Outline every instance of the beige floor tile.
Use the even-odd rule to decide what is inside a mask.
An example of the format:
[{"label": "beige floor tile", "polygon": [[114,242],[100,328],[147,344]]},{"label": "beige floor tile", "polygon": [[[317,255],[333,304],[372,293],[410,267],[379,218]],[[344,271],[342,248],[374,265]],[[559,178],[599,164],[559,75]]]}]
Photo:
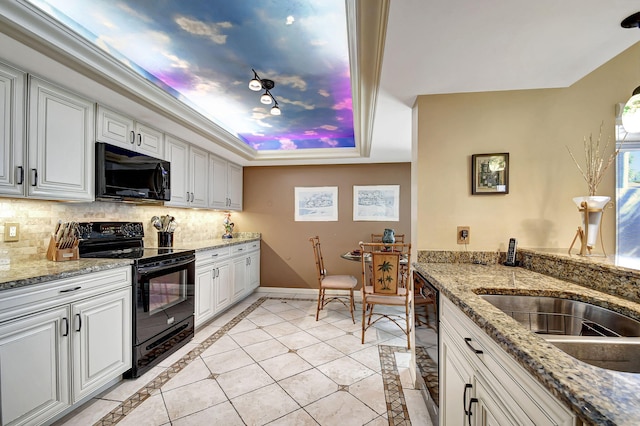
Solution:
[{"label": "beige floor tile", "polygon": [[267,424],[270,426],[317,426],[318,424],[307,412],[302,409],[299,409]]},{"label": "beige floor tile", "polygon": [[211,406],[218,404],[227,400],[226,396],[216,381],[212,379],[206,379],[201,381],[180,387],[180,388],[161,393],[164,400],[170,419],[174,420],[205,409]]},{"label": "beige floor tile", "polygon": [[194,337],[190,343],[201,343],[222,327],[219,325],[209,324],[199,328],[196,332]]},{"label": "beige floor tile", "polygon": [[241,349],[236,349],[225,352],[208,357],[201,357],[209,369],[214,374],[220,374],[240,368],[254,363],[253,359]]},{"label": "beige floor tile", "polygon": [[340,385],[350,385],[367,377],[376,373],[362,364],[348,357],[344,357],[320,366],[316,368]]},{"label": "beige floor tile", "polygon": [[202,352],[201,356],[204,358],[214,355],[226,352],[232,350],[239,349],[240,347],[236,342],[227,335],[221,337],[217,340],[203,352]]},{"label": "beige floor tile", "polygon": [[99,399],[92,399],[80,408],[70,413],[53,424],[53,426],[84,426],[93,424],[99,420],[118,406],[121,403],[117,401],[110,401]]},{"label": "beige floor tile", "polygon": [[253,311],[246,316],[246,318],[250,319],[253,318],[267,314],[271,314],[271,312],[266,309],[261,305]]},{"label": "beige floor tile", "polygon": [[235,398],[240,395],[248,393],[260,388],[274,383],[274,380],[257,364],[253,364],[222,374],[216,378],[218,382],[229,399]]},{"label": "beige floor tile", "polygon": [[167,368],[173,364],[199,345],[195,343],[191,342],[186,344],[186,345],[182,347],[165,359],[161,361],[157,364],[157,367]]},{"label": "beige floor tile", "polygon": [[369,346],[358,351],[351,353],[349,356],[354,359],[363,364],[374,371],[381,372],[382,369],[380,361],[379,350],[377,346]]},{"label": "beige floor tile", "polygon": [[154,378],[165,370],[165,368],[159,367],[155,367],[137,379],[125,379],[120,382],[101,394],[99,398],[107,400],[112,400],[121,402],[125,400],[142,388]]},{"label": "beige floor tile", "polygon": [[426,405],[420,390],[412,389],[403,389],[407,407],[412,424],[417,425],[432,426],[432,424]]},{"label": "beige floor tile", "polygon": [[319,343],[321,341],[304,331],[301,331],[296,333],[280,337],[278,340],[286,346],[292,349],[298,349],[315,344]]},{"label": "beige floor tile", "polygon": [[263,315],[251,317],[252,318],[247,318],[247,321],[251,321],[253,323],[257,326],[262,327],[283,322],[286,321],[278,315],[274,313],[269,313]]},{"label": "beige floor tile", "polygon": [[[371,421],[371,422],[366,423],[366,426],[389,426],[389,422],[387,418],[383,416],[379,416]],[[423,425],[412,423],[412,425],[419,426],[426,426],[428,425]]]},{"label": "beige floor tile", "polygon": [[273,300],[267,305],[265,301],[261,306],[267,310],[273,313],[277,313],[293,309],[298,307],[291,303],[291,301],[277,300]]},{"label": "beige floor tile", "polygon": [[385,397],[383,380],[381,374],[374,374],[366,378],[349,386],[349,393],[357,398],[380,415],[387,412],[386,398]]},{"label": "beige floor tile", "polygon": [[361,350],[371,345],[373,342],[370,343],[365,340],[365,344],[361,343],[361,335],[348,335],[348,334],[324,341],[328,344],[347,355]]},{"label": "beige floor tile", "polygon": [[289,309],[291,310],[282,311],[277,313],[277,315],[283,319],[289,321],[304,318],[310,315],[306,312],[298,309]]},{"label": "beige floor tile", "polygon": [[255,361],[261,361],[280,355],[287,353],[290,349],[275,339],[271,339],[266,341],[247,346],[243,348]]},{"label": "beige floor tile", "polygon": [[263,341],[268,340],[272,338],[269,334],[260,329],[246,331],[236,334],[230,336],[237,344],[241,346],[245,346]]},{"label": "beige floor tile", "polygon": [[262,330],[268,333],[272,336],[277,338],[280,337],[302,331],[300,328],[294,325],[289,322],[283,322],[281,323],[275,324],[263,327]]},{"label": "beige floor tile", "polygon": [[263,425],[299,409],[299,405],[276,384],[263,387],[247,394],[231,399],[232,403],[244,421],[249,426],[256,426]]},{"label": "beige floor tile", "polygon": [[275,380],[278,381],[307,370],[313,368],[313,366],[307,362],[297,354],[290,352],[292,353],[287,353],[259,362],[260,366]]},{"label": "beige floor tile", "polygon": [[360,426],[369,422],[379,416],[375,412],[347,392],[336,392],[305,407],[305,410],[321,425]]},{"label": "beige floor tile", "polygon": [[313,402],[334,392],[338,391],[338,385],[318,370],[316,369],[311,369],[295,375],[278,382],[281,387],[299,404],[303,407]]},{"label": "beige floor tile", "polygon": [[170,420],[162,394],[158,394],[148,398],[121,420],[117,425],[126,426],[153,425],[162,425],[169,422]]},{"label": "beige floor tile", "polygon": [[246,319],[244,319],[241,321],[230,330],[228,331],[228,335],[234,335],[247,331],[254,330],[258,328],[256,324]]},{"label": "beige floor tile", "polygon": [[295,325],[304,330],[307,330],[319,326],[323,324],[329,324],[321,319],[317,321],[315,319],[315,311],[311,314],[307,314],[306,316],[294,319],[289,321],[291,324]]},{"label": "beige floor tile", "polygon": [[244,423],[232,405],[228,400],[224,402],[195,413],[173,421],[171,426],[194,426],[213,425],[236,426],[244,426]]},{"label": "beige floor tile", "polygon": [[297,354],[312,365],[314,366],[318,366],[334,360],[345,356],[345,354],[331,346],[323,342],[322,342],[303,348],[297,350]]},{"label": "beige floor tile", "polygon": [[161,387],[162,392],[167,391],[208,378],[211,374],[207,366],[201,358],[196,358],[185,367],[177,374]]},{"label": "beige floor tile", "polygon": [[346,319],[341,320],[331,323],[334,326],[346,332],[351,333],[361,333],[361,319],[356,311],[355,316],[356,321],[354,325],[350,317]]},{"label": "beige floor tile", "polygon": [[345,331],[331,324],[326,324],[307,330],[308,333],[321,340],[326,340],[344,335],[347,333]]}]

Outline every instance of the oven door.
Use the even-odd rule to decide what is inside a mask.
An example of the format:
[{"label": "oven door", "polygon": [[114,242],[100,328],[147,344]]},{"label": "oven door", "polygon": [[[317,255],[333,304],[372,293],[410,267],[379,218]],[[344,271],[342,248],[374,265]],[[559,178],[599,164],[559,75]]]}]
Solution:
[{"label": "oven door", "polygon": [[191,254],[178,258],[165,260],[148,264],[139,264],[137,268],[135,325],[136,331],[136,345],[144,342],[162,333],[173,325],[194,315],[195,257]]}]

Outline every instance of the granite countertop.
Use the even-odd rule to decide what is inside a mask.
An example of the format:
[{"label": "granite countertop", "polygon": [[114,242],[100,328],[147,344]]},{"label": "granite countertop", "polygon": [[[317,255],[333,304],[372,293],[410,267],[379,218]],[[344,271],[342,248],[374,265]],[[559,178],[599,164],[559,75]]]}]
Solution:
[{"label": "granite countertop", "polygon": [[587,423],[615,425],[640,425],[640,407],[638,393],[640,389],[640,374],[626,373],[603,369],[582,362],[568,355],[518,323],[513,319],[477,295],[482,293],[525,294],[570,298],[610,308],[640,320],[640,304],[628,300],[519,267],[507,267],[499,264],[431,263],[414,263],[414,268],[428,279],[447,297],[546,388]]},{"label": "granite countertop", "polygon": [[[71,277],[133,264],[132,259],[83,259],[61,262],[54,262],[44,258],[36,260],[13,262],[8,261],[0,265],[0,291],[8,289],[38,284],[58,279],[62,279]],[[175,245],[174,248],[201,251],[209,249],[245,243],[262,239],[260,233],[243,233],[228,239],[216,238],[203,241]]]}]

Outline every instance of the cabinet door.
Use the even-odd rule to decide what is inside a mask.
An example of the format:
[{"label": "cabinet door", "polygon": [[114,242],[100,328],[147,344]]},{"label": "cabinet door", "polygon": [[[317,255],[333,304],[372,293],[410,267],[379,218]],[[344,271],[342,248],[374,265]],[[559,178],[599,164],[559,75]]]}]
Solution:
[{"label": "cabinet door", "polygon": [[69,389],[69,338],[70,334],[69,311],[68,306],[49,310],[14,321],[7,322],[0,326],[0,369],[1,425],[42,424],[48,419],[67,408],[70,402]]},{"label": "cabinet door", "polygon": [[232,301],[236,301],[242,297],[247,287],[247,280],[248,256],[244,256],[233,259],[232,290]]},{"label": "cabinet door", "polygon": [[509,414],[508,410],[495,395],[486,385],[481,377],[476,377],[476,391],[475,395],[477,402],[472,405],[472,424],[479,426],[493,426],[512,425],[521,424]]},{"label": "cabinet door", "polygon": [[209,197],[208,201],[209,207],[217,209],[228,209],[227,186],[227,161],[213,155],[209,155]]},{"label": "cabinet door", "polygon": [[92,102],[37,78],[31,76],[29,91],[29,120],[28,141],[29,163],[28,195],[35,198],[63,200],[87,201],[94,200],[94,110]]},{"label": "cabinet door", "polygon": [[190,196],[189,189],[189,146],[187,143],[168,136],[165,145],[166,158],[171,164],[170,176],[171,190],[171,201],[165,203],[165,205],[185,207],[189,205]]},{"label": "cabinet door", "polygon": [[227,177],[228,181],[227,185],[228,201],[228,208],[232,210],[242,210],[243,190],[243,168],[240,166],[232,163],[228,163],[228,175]]},{"label": "cabinet door", "polygon": [[135,131],[136,135],[135,146],[136,146],[135,150],[159,159],[164,158],[164,135],[161,131],[140,123],[135,123]]},{"label": "cabinet door", "polygon": [[257,288],[260,284],[260,251],[250,253],[248,260],[248,290],[252,291]]},{"label": "cabinet door", "polygon": [[208,152],[193,146],[190,146],[190,183],[191,201],[190,205],[194,207],[207,207],[208,187]]},{"label": "cabinet door", "polygon": [[73,403],[78,401],[119,375],[131,368],[132,346],[132,328],[131,287],[98,296],[73,304],[72,309],[73,363],[74,367],[73,382]]},{"label": "cabinet door", "polygon": [[213,263],[209,263],[196,267],[195,298],[195,323],[196,327],[207,320],[212,317],[214,313],[215,283],[214,275],[216,275],[217,271]]},{"label": "cabinet door", "polygon": [[441,348],[440,359],[442,363],[440,372],[441,374],[440,405],[440,425],[445,426],[467,426],[469,422],[465,412],[468,407],[470,399],[474,396],[473,381],[473,370],[454,343],[447,338],[447,331],[446,327],[441,327]]},{"label": "cabinet door", "polygon": [[0,63],[0,193],[17,197],[24,196],[25,163],[24,158],[25,154],[24,133],[25,113],[24,115],[25,83],[26,77],[25,73]]},{"label": "cabinet door", "polygon": [[226,308],[231,302],[232,282],[231,263],[228,261],[217,265],[215,269],[215,279],[214,283],[215,291],[215,311],[218,312],[222,309]]},{"label": "cabinet door", "polygon": [[135,150],[134,142],[136,140],[133,120],[125,116],[110,110],[98,104],[97,111],[97,118],[96,141],[108,143],[119,146],[126,149]]}]

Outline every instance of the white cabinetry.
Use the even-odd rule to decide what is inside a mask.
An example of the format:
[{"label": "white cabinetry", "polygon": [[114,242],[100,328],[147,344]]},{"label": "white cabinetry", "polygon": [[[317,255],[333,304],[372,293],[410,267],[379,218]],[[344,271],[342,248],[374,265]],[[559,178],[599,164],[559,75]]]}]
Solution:
[{"label": "white cabinetry", "polygon": [[0,63],[0,194],[19,196],[24,196],[25,163],[24,159],[25,153],[24,137],[25,117],[26,74],[9,66]]},{"label": "white cabinetry", "polygon": [[187,143],[171,136],[167,136],[166,141],[166,158],[171,164],[171,201],[164,205],[187,207],[207,207],[208,185],[208,153],[204,150]]},{"label": "white cabinetry", "polygon": [[196,276],[195,299],[195,325],[197,327],[212,318],[218,312],[228,306],[231,301],[230,296],[230,265],[228,260],[229,256],[229,247],[222,247],[196,253]]},{"label": "white cabinetry", "polygon": [[116,378],[131,367],[131,267],[123,267],[27,287],[3,291],[0,303],[0,381],[1,425],[42,424]]},{"label": "white cabinetry", "polygon": [[25,95],[24,86],[25,74],[6,66],[0,66],[0,132],[0,148],[2,155],[0,162],[0,194],[16,197],[28,197],[42,199],[79,201],[94,200],[94,107],[92,102],[57,86],[33,76],[28,76],[28,92],[27,131],[25,139],[23,131],[25,125],[24,114]]},{"label": "white cabinetry", "polygon": [[164,158],[164,134],[160,131],[123,115],[108,109],[101,105],[98,105],[97,112],[97,123],[96,140],[119,146],[123,148],[143,153],[156,158]]},{"label": "white cabinetry", "polygon": [[233,278],[232,301],[236,301],[242,298],[259,286],[260,278],[260,242],[256,241],[231,247],[231,254],[233,258]]},{"label": "white cabinetry", "polygon": [[558,401],[452,303],[444,297],[440,297],[442,314],[440,333],[441,338],[440,355],[442,362],[440,424],[444,426],[481,425],[555,425],[572,426],[576,424],[576,417]]},{"label": "white cabinetry", "polygon": [[242,210],[243,178],[243,167],[216,156],[210,153],[209,158],[209,194],[208,201],[209,207],[217,209],[234,210]]}]

